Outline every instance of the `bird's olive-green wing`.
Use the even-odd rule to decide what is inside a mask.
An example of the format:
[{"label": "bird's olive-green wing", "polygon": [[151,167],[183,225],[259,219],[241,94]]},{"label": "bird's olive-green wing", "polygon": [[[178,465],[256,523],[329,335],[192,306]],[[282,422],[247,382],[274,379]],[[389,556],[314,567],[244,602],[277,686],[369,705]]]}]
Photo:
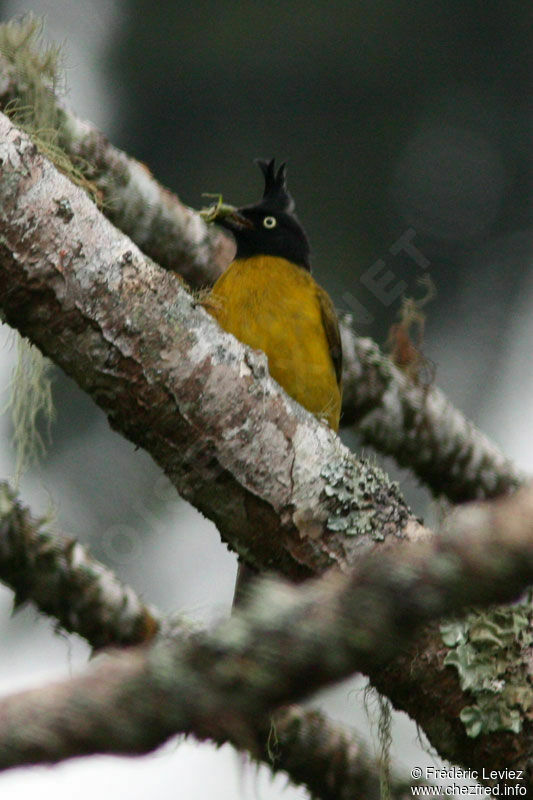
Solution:
[{"label": "bird's olive-green wing", "polygon": [[331,357],[334,365],[337,382],[340,389],[342,383],[342,348],[338,320],[336,312],[332,302],[328,294],[321,287],[317,285],[317,296],[320,306],[322,321],[324,327]]}]

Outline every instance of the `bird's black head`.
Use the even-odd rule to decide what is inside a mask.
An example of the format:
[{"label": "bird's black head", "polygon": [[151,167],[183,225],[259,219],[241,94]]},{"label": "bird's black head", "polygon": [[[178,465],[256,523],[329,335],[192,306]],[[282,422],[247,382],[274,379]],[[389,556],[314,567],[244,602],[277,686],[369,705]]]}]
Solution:
[{"label": "bird's black head", "polygon": [[268,162],[257,158],[256,162],[262,170],[266,182],[262,200],[256,204],[236,209],[232,213],[216,218],[217,222],[233,233],[237,244],[237,258],[246,258],[256,255],[270,255],[284,258],[305,268],[310,269],[310,249],[306,234],[294,213],[294,202],[287,189],[285,164],[281,165],[276,172],[273,158]]}]

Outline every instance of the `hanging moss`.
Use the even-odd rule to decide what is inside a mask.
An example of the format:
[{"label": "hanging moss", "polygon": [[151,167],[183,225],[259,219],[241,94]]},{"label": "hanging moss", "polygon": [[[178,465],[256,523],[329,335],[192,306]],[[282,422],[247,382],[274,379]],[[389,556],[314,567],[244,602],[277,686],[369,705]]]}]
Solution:
[{"label": "hanging moss", "polygon": [[14,20],[0,25],[0,53],[14,69],[16,76],[16,96],[11,99],[2,110],[17,126],[27,133],[38,148],[51,162],[73,182],[85,190],[94,202],[101,203],[101,193],[87,176],[90,167],[84,160],[67,155],[58,143],[61,137],[63,114],[57,99],[64,91],[61,47],[45,42],[43,34],[43,22],[30,13],[19,20]]},{"label": "hanging moss", "polygon": [[[37,146],[50,158],[59,149],[53,144],[57,133],[57,121],[56,100],[53,93],[57,89],[60,60],[60,51],[58,47],[41,45],[42,23],[29,14],[20,21],[13,21],[0,25],[0,52],[16,72],[18,94],[3,110],[15,123],[31,136]],[[54,414],[51,385],[51,363],[27,340],[14,333],[16,338],[17,358],[10,385],[10,398],[4,410],[10,410],[13,428],[13,438],[16,451],[16,482],[32,463],[45,453],[45,441],[40,431],[40,421],[44,419],[44,428],[49,433]],[[62,156],[63,167],[66,157]]]},{"label": "hanging moss", "polygon": [[[391,794],[391,757],[392,735],[392,706],[388,698],[380,694],[375,688],[369,684],[365,688],[363,698],[363,705],[373,738],[377,727],[377,745],[379,769],[380,791],[380,800],[390,800]],[[372,707],[372,703],[377,703],[377,713]]]},{"label": "hanging moss", "polygon": [[39,422],[44,419],[45,437],[50,439],[50,430],[54,415],[51,379],[52,364],[27,340],[16,334],[17,362],[12,374],[11,383],[11,395],[7,407],[11,412],[13,431],[13,438],[16,450],[16,461],[15,480],[18,481],[27,468],[37,461],[46,451],[45,440],[39,429]]}]

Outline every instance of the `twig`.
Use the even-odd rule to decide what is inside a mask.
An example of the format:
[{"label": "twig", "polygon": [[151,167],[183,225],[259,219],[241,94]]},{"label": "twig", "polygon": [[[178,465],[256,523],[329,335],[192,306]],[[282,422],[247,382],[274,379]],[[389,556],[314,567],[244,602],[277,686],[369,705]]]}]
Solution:
[{"label": "twig", "polygon": [[140,643],[154,636],[160,624],[156,612],[145,605],[131,588],[121,583],[112,571],[91,557],[84,547],[72,539],[60,537],[43,529],[43,521],[32,518],[28,509],[18,502],[16,496],[6,483],[0,481],[0,580],[14,590],[16,606],[30,600],[43,612],[54,617],[65,630],[76,633],[85,638],[93,648],[99,648],[110,644],[129,645]]},{"label": "twig", "polygon": [[494,497],[518,489],[527,479],[493,442],[459,411],[437,387],[417,385],[385,356],[371,339],[356,338],[350,327],[345,324],[341,326],[344,356],[344,385],[343,424],[355,424],[365,443],[388,455],[392,455],[401,466],[408,466],[437,495],[443,495],[455,502]]}]

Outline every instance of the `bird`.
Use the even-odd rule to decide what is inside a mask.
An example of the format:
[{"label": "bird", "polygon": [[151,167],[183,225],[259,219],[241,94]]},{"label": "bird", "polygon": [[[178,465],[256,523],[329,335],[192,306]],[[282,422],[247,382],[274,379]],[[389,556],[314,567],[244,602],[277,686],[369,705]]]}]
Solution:
[{"label": "bird", "polygon": [[[269,374],[296,401],[335,431],[339,428],[342,394],[342,350],[337,315],[330,296],[312,277],[309,240],[295,213],[295,203],[287,187],[285,162],[276,169],[275,160],[255,159],[264,176],[264,191],[260,202],[238,208],[220,203],[210,218],[232,234],[236,244],[235,258],[214,285],[201,303],[222,328],[250,347],[263,351],[267,358]],[[241,565],[235,597],[241,595],[242,574],[250,574]]]}]

